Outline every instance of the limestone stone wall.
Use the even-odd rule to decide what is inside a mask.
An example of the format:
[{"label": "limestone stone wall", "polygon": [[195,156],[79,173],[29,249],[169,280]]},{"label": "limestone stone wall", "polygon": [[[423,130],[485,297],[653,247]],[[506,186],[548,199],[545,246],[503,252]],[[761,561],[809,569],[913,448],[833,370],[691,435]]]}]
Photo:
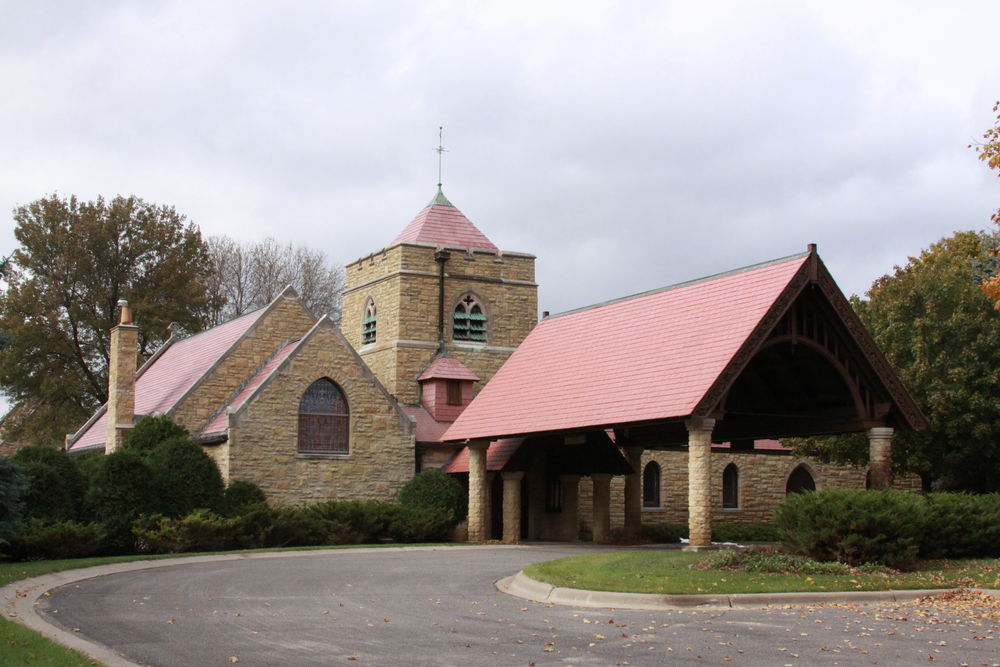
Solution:
[{"label": "limestone stone wall", "polygon": [[[434,258],[435,248],[427,245],[403,243],[368,256],[348,265],[342,317],[344,335],[390,392],[404,403],[418,403],[419,389],[414,380],[437,350],[439,307],[439,267]],[[445,338],[448,350],[481,378],[473,390],[480,390],[537,322],[537,286],[534,281],[534,257],[523,253],[496,253],[450,248],[450,257],[445,266]],[[451,313],[457,302],[467,293],[473,294],[485,308],[487,319],[487,339],[486,344],[451,340]],[[374,299],[377,311],[377,337],[374,343],[361,345],[362,322],[368,298]]]},{"label": "limestone stone wall", "polygon": [[[372,375],[357,359],[350,347],[331,326],[318,328],[244,410],[229,417],[229,464],[230,478],[250,480],[261,486],[270,501],[280,504],[292,504],[333,499],[391,499],[414,473],[415,455],[411,421],[399,412]],[[345,455],[299,454],[297,448],[298,406],[301,396],[311,383],[324,376],[335,382],[345,394],[350,412],[349,454]]]},{"label": "limestone stone wall", "polygon": [[171,417],[194,434],[202,428],[221,406],[231,399],[239,388],[271,357],[284,342],[303,336],[314,325],[314,319],[296,297],[286,296],[273,305],[271,310],[263,316],[237,345],[179,405]]},{"label": "limestone stone wall", "polygon": [[[769,521],[776,506],[783,500],[789,475],[800,465],[805,466],[813,477],[817,488],[865,488],[866,468],[826,464],[810,459],[795,458],[786,453],[736,452],[726,449],[713,449],[711,456],[712,523],[744,523]],[[652,460],[659,464],[661,473],[660,506],[655,508],[643,507],[642,520],[644,524],[667,523],[688,524],[687,497],[688,464],[686,448],[673,450],[643,452],[642,469]],[[736,464],[739,474],[739,508],[722,508],[722,476],[724,468],[731,463]],[[612,479],[611,500],[611,528],[622,528],[624,524],[624,477],[617,476]],[[580,511],[581,523],[588,528],[592,514],[592,484],[590,478],[583,478],[580,485],[581,495]],[[917,492],[921,489],[920,478],[914,474],[895,478],[893,488]]]}]

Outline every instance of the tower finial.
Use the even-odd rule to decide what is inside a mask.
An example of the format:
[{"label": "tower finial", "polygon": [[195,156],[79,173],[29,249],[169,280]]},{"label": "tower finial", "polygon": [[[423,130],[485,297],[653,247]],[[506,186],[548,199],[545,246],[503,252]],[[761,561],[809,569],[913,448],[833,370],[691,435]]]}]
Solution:
[{"label": "tower finial", "polygon": [[442,144],[443,126],[439,126],[439,143],[438,147],[434,149],[439,155],[438,183],[437,183],[439,192],[441,191],[442,185],[442,162],[443,152],[446,152]]}]

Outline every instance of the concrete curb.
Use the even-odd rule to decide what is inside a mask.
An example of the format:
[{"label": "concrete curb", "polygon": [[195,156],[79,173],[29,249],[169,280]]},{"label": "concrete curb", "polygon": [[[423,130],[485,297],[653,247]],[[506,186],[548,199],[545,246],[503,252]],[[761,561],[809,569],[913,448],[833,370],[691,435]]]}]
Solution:
[{"label": "concrete curb", "polygon": [[0,601],[3,605],[4,618],[19,623],[66,647],[79,651],[101,662],[108,667],[141,667],[102,645],[93,642],[61,626],[54,625],[38,614],[36,608],[40,599],[51,590],[67,584],[118,573],[199,563],[249,559],[303,557],[341,553],[381,553],[389,551],[398,551],[500,548],[519,548],[519,545],[458,545],[437,547],[396,547],[341,549],[324,549],[293,551],[210,555],[125,562],[63,571],[17,581],[0,588]]},{"label": "concrete curb", "polygon": [[[839,592],[706,595],[673,595],[628,593],[597,591],[557,587],[532,579],[521,571],[516,574],[496,582],[496,586],[501,592],[524,599],[541,603],[590,608],[607,608],[652,610],[753,608],[838,603],[854,603],[901,602],[940,594],[948,589],[934,589]],[[995,597],[1000,597],[1000,590],[976,589]]]}]

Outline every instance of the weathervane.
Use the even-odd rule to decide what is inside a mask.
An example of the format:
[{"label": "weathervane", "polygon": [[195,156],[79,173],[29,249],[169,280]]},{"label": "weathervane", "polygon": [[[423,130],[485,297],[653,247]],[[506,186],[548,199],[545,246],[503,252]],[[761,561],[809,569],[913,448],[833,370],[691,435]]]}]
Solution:
[{"label": "weathervane", "polygon": [[442,164],[443,152],[446,152],[442,144],[443,126],[439,126],[439,146],[433,149],[439,154],[438,185],[439,191],[442,186]]}]

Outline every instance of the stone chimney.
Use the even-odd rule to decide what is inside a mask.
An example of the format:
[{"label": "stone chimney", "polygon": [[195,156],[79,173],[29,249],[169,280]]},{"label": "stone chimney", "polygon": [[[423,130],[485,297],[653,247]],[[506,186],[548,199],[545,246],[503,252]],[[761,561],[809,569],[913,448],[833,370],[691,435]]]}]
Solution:
[{"label": "stone chimney", "polygon": [[132,313],[127,301],[119,299],[120,313],[120,323],[111,330],[108,380],[107,425],[105,445],[105,453],[111,453],[119,449],[126,435],[132,427],[135,404],[135,389],[137,362],[138,328],[132,323]]}]

